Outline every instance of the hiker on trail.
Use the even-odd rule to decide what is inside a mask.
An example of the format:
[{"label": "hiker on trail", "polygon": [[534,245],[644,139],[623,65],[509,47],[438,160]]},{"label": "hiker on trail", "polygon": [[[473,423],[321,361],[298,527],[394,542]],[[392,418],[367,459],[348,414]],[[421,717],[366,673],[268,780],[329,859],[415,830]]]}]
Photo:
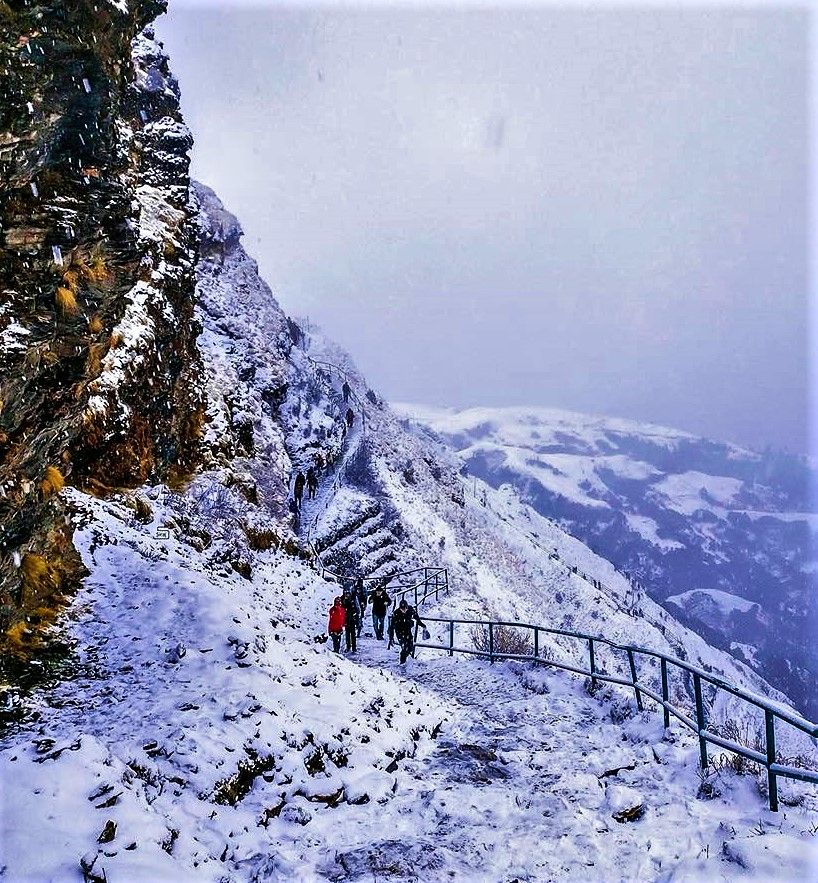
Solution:
[{"label": "hiker on trail", "polygon": [[298,474],[296,476],[294,484],[294,498],[297,510],[301,509],[302,500],[306,479],[302,471],[299,470]]},{"label": "hiker on trail", "polygon": [[359,605],[356,596],[350,587],[346,587],[343,592],[342,602],[345,613],[345,649],[349,652],[356,652],[357,646],[356,647],[357,625],[361,614]]},{"label": "hiker on trail", "polygon": [[371,592],[369,597],[372,607],[372,616],[373,628],[377,639],[381,641],[384,640],[384,624],[387,611],[392,600],[381,585]]},{"label": "hiker on trail", "polygon": [[345,380],[342,386],[342,390],[343,398],[344,403],[348,403],[351,391],[351,388],[348,382]]},{"label": "hiker on trail", "polygon": [[306,479],[306,483],[308,491],[308,499],[314,499],[318,485],[318,479],[314,467],[310,466],[307,472]]},{"label": "hiker on trail", "polygon": [[359,577],[355,584],[354,590],[356,598],[358,601],[361,612],[357,629],[357,635],[360,636],[363,626],[363,622],[366,611],[367,601],[367,596],[364,585],[364,581],[362,577]]},{"label": "hiker on trail", "polygon": [[340,653],[341,639],[345,627],[346,619],[346,613],[342,602],[342,598],[339,596],[334,599],[333,605],[329,611],[328,633],[332,640],[334,652]]},{"label": "hiker on trail", "polygon": [[414,625],[426,628],[425,624],[421,621],[415,609],[403,598],[392,617],[390,627],[401,648],[400,663],[404,664],[409,655],[414,651]]},{"label": "hiker on trail", "polygon": [[354,411],[350,408],[348,408],[346,414],[346,423],[349,429],[351,429],[355,418]]}]

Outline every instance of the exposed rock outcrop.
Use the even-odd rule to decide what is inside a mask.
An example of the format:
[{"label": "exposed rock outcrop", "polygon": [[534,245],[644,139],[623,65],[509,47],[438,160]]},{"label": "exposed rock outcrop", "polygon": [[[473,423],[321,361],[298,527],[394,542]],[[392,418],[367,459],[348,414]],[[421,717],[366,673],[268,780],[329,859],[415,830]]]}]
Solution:
[{"label": "exposed rock outcrop", "polygon": [[179,113],[178,87],[148,24],[166,7],[162,0],[82,1],[68,4],[60,2],[0,4],[0,49],[5,81],[0,130],[2,258],[0,272],[0,626],[4,631],[26,611],[51,606],[49,601],[79,569],[58,493],[63,481],[100,492],[186,472],[194,463],[203,410],[198,391],[197,325],[193,317],[196,229],[189,201],[188,151],[193,141]]}]

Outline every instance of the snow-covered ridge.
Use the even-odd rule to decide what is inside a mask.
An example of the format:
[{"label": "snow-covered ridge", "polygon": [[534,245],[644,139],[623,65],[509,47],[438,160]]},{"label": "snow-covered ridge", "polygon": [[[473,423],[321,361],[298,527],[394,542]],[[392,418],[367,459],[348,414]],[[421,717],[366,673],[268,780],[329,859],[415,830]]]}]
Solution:
[{"label": "snow-covered ridge", "polygon": [[419,431],[454,449],[462,467],[496,487],[511,483],[524,501],[554,520],[639,581],[659,602],[697,588],[732,594],[757,607],[759,616],[713,617],[706,607],[689,604],[673,610],[710,641],[752,663],[754,668],[794,698],[807,716],[818,717],[818,656],[809,637],[818,620],[818,598],[814,591],[817,513],[809,493],[818,473],[809,459],[768,451],[760,453],[661,427],[540,408],[477,408],[460,411],[403,405],[399,408]]},{"label": "snow-covered ridge", "polygon": [[694,589],[679,595],[671,596],[667,599],[667,603],[673,603],[679,606],[699,595],[705,595],[713,601],[724,614],[736,610],[747,613],[758,605],[738,596],[716,590],[710,590]]}]

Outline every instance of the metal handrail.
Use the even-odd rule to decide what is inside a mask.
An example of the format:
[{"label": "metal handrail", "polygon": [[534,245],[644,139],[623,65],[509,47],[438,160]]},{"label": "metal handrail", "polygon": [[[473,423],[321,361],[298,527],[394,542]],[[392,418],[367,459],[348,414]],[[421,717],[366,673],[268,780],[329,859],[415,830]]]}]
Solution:
[{"label": "metal handrail", "polygon": [[[644,710],[642,695],[648,696],[662,708],[665,728],[669,727],[671,714],[696,734],[699,740],[701,769],[708,766],[707,743],[714,744],[760,764],[767,769],[769,805],[772,811],[778,811],[777,777],[785,777],[818,784],[818,771],[779,764],[776,759],[775,722],[780,720],[813,738],[818,738],[818,725],[772,702],[734,685],[688,662],[652,649],[616,642],[604,637],[571,630],[534,625],[530,623],[425,617],[425,621],[442,623],[448,626],[449,644],[418,643],[416,647],[447,651],[450,657],[459,652],[492,660],[507,659],[537,662],[589,677],[593,687],[599,680],[634,689],[638,710]],[[762,710],[765,717],[765,750],[761,752],[708,731],[702,691],[702,682],[706,682]],[[548,634],[575,638],[587,643],[589,664],[587,669],[541,656],[539,652],[539,634]],[[513,654],[494,650],[494,630],[496,626],[530,629],[535,634],[532,654]],[[670,701],[668,668],[671,664],[693,676],[695,720]],[[622,651],[627,655],[631,679],[606,673],[596,666],[595,649],[596,644]],[[455,624],[474,625],[488,629],[489,650],[454,646],[454,628]],[[638,679],[635,658],[638,654],[660,660],[661,680],[661,695]]]}]

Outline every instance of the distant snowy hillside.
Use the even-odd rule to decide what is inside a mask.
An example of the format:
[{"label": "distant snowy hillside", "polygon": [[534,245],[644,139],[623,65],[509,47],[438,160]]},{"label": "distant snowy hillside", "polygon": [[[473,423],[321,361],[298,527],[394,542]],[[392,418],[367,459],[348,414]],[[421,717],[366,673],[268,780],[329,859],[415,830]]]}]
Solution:
[{"label": "distant snowy hillside", "polygon": [[[810,490],[818,479],[818,471],[807,459],[776,453],[758,453],[663,427],[539,408],[479,408],[457,411],[406,405],[400,409],[457,452],[467,470],[497,488],[506,482],[517,488],[523,500],[559,524],[643,584],[651,596],[663,602],[674,596],[672,610],[711,641],[751,663],[759,672],[795,699],[805,713],[818,713],[818,655],[811,637],[818,626],[818,595],[815,591],[817,512],[811,508]],[[747,602],[715,615],[693,590],[718,598],[725,593]]]}]

